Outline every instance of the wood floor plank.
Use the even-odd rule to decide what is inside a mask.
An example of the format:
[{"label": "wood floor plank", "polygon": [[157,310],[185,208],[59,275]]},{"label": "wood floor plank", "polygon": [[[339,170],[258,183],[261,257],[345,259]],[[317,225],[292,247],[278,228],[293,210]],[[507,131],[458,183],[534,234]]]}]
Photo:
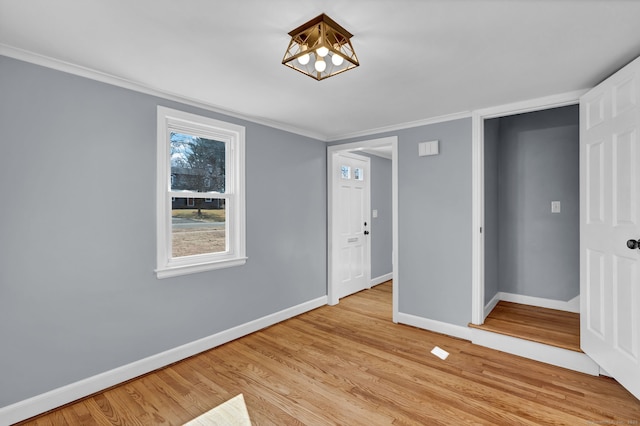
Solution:
[{"label": "wood floor plank", "polygon": [[[590,376],[481,347],[466,341],[404,325],[393,324],[391,320],[392,286],[389,282],[343,299],[335,306],[325,306],[218,347],[23,423],[27,425],[181,425],[240,393],[244,395],[250,417],[254,425],[439,425],[478,424],[482,425],[603,424],[640,424],[640,402],[611,378]],[[542,334],[563,334],[554,319],[543,313]],[[430,352],[435,345],[451,353],[445,361],[433,356]],[[508,315],[513,306],[506,306],[498,311],[498,315]],[[528,325],[521,319],[512,322],[517,326]],[[535,310],[527,309],[524,315],[536,315]]]},{"label": "wood floor plank", "polygon": [[500,301],[486,318],[484,324],[478,326],[470,324],[470,326],[484,330],[533,341],[582,353],[580,346],[580,315],[575,313],[526,305],[510,302]]}]

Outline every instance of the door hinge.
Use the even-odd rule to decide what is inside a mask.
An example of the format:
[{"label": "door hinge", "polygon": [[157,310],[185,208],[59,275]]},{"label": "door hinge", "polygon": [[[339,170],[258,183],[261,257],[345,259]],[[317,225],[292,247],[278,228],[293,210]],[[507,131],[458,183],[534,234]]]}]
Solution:
[{"label": "door hinge", "polygon": [[480,227],[480,233],[482,233],[482,227]]}]

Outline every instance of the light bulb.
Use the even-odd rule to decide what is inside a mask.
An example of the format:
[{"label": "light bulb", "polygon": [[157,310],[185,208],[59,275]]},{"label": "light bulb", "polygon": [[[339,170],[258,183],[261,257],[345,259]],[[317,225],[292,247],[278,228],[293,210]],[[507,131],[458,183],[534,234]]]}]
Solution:
[{"label": "light bulb", "polygon": [[325,60],[319,59],[315,62],[315,69],[319,72],[323,72],[326,68],[326,62],[323,61]]},{"label": "light bulb", "polygon": [[297,59],[300,64],[302,65],[306,65],[309,63],[310,59],[310,55],[308,54],[304,54]]},{"label": "light bulb", "polygon": [[327,47],[322,46],[315,50],[319,57],[324,57],[328,54],[329,50]]},{"label": "light bulb", "polygon": [[332,58],[332,61],[333,65],[338,66],[342,65],[344,58],[341,56],[337,54],[333,54],[331,60]]}]

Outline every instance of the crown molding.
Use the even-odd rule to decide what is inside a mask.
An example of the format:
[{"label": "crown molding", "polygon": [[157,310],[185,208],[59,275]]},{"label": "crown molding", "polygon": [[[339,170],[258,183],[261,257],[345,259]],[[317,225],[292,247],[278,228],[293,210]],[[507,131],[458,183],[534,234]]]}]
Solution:
[{"label": "crown molding", "polygon": [[501,117],[560,107],[578,104],[580,97],[591,89],[581,89],[578,90],[541,97],[500,105],[474,110],[473,115],[484,119]]},{"label": "crown molding", "polygon": [[277,129],[322,141],[327,141],[326,135],[321,134],[267,119],[247,115],[236,111],[228,110],[212,104],[166,91],[96,70],[46,56],[0,43],[0,55],[63,72],[134,91],[189,105],[195,107]]},{"label": "crown molding", "polygon": [[405,129],[455,120],[472,117],[472,112],[468,111],[444,115],[420,120],[408,122],[387,126],[356,132],[350,133],[329,137],[325,140],[328,142],[342,141],[348,139],[374,135],[389,132],[397,131]]},{"label": "crown molding", "polygon": [[181,103],[213,112],[255,123],[324,142],[337,142],[355,138],[364,137],[411,128],[478,116],[489,118],[503,115],[507,115],[507,111],[514,113],[530,112],[535,110],[578,103],[577,99],[589,90],[581,90],[503,105],[469,111],[460,112],[360,131],[330,136],[283,123],[249,115],[236,111],[230,110],[205,102],[173,93],[99,71],[15,47],[0,43],[0,55],[63,72],[146,94]]},{"label": "crown molding", "polygon": [[327,142],[333,142],[388,132],[396,131],[420,126],[433,124],[460,119],[480,116],[484,118],[490,118],[523,113],[552,108],[576,104],[579,102],[579,98],[586,93],[589,89],[581,89],[574,91],[563,93],[506,104],[477,109],[472,111],[466,111],[409,122],[357,132],[339,135],[327,138]]}]

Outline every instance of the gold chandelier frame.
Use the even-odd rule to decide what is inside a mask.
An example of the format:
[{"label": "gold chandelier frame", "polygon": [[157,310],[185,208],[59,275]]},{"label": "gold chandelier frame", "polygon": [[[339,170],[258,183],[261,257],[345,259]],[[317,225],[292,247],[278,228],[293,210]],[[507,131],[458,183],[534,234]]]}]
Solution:
[{"label": "gold chandelier frame", "polygon": [[326,15],[322,14],[289,32],[291,40],[283,58],[282,64],[317,80],[323,80],[359,66],[358,60],[350,40],[353,35]]}]

